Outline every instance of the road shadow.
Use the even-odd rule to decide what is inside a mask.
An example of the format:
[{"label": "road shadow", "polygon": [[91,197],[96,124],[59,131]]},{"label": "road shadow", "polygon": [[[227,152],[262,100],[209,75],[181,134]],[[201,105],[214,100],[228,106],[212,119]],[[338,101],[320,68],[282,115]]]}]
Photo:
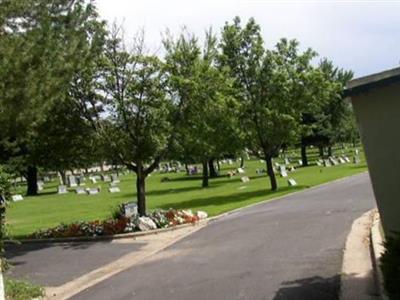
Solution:
[{"label": "road shadow", "polygon": [[287,281],[281,283],[282,287],[278,290],[273,299],[274,300],[332,300],[338,300],[340,293],[340,275],[336,275],[332,277],[325,278],[318,276],[309,277],[296,280],[292,281]]}]

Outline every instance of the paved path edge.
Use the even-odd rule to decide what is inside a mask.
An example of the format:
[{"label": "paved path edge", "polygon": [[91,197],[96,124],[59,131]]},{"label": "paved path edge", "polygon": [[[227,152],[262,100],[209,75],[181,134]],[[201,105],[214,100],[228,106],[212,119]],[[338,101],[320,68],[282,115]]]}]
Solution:
[{"label": "paved path edge", "polygon": [[383,245],[384,241],[384,236],[383,238],[380,229],[381,225],[379,212],[377,210],[374,216],[372,227],[370,232],[371,250],[371,256],[372,262],[374,269],[374,273],[376,281],[377,288],[380,295],[381,299],[385,300],[389,300],[388,296],[385,293],[384,285],[383,276],[380,266],[380,259],[385,250]]}]

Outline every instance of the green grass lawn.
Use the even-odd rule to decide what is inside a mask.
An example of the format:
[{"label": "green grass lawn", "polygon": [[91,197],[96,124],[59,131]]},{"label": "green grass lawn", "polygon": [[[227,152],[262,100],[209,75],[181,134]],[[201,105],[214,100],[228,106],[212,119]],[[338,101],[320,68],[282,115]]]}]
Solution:
[{"label": "green grass lawn", "polygon": [[[360,153],[361,163],[356,165],[352,163],[329,167],[329,168],[314,166],[299,168],[294,172],[289,174],[289,178],[294,178],[299,185],[295,187],[288,187],[287,178],[277,177],[279,189],[275,192],[270,191],[269,177],[256,174],[256,168],[265,168],[265,164],[257,160],[244,161],[246,174],[229,178],[225,176],[226,172],[238,168],[239,162],[232,165],[222,164],[222,177],[210,180],[210,188],[201,189],[201,176],[187,176],[183,173],[153,174],[146,180],[147,198],[147,206],[149,210],[159,208],[166,209],[171,208],[182,209],[203,210],[212,216],[254,203],[273,198],[343,177],[362,172],[367,170],[364,159],[363,153]],[[78,195],[72,192],[62,195],[56,193],[57,182],[45,183],[45,188],[37,197],[25,197],[24,201],[11,203],[8,210],[7,219],[10,234],[16,237],[23,237],[39,229],[43,229],[55,226],[62,222],[67,223],[79,220],[86,220],[103,219],[111,216],[111,211],[119,203],[130,201],[135,201],[135,179],[133,173],[121,177],[120,193],[112,194],[108,192],[108,184],[102,183],[87,186],[102,186],[102,191],[96,195]],[[240,176],[249,176],[251,180],[247,183],[241,183]],[[311,164],[317,158],[315,149],[310,155]],[[171,181],[161,182],[162,177],[168,177]],[[296,166],[299,157],[295,157],[292,164]],[[340,155],[341,149],[335,152]],[[349,148],[346,152],[352,152]]]}]

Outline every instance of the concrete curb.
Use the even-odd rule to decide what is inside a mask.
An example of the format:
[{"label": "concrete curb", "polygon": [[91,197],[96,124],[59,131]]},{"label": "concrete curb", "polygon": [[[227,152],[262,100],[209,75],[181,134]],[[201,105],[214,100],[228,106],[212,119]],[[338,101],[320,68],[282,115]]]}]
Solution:
[{"label": "concrete curb", "polygon": [[[175,230],[182,228],[191,226],[195,226],[199,224],[207,224],[211,222],[215,221],[221,218],[245,209],[266,203],[282,199],[282,198],[303,192],[319,188],[330,184],[339,182],[350,178],[355,177],[368,172],[369,171],[365,171],[360,173],[345,177],[344,177],[320,184],[311,187],[307,187],[301,190],[285,194],[277,197],[264,200],[241,207],[232,210],[200,221],[194,224],[184,224],[171,227],[142,232],[137,232],[122,234],[110,235],[104,236],[82,237],[55,238],[41,239],[24,239],[16,240],[17,243],[54,243],[77,242],[86,242],[101,241],[117,239],[132,238],[143,236],[151,235]],[[13,241],[5,241],[6,244],[12,244],[16,242]]]},{"label": "concrete curb", "polygon": [[0,300],[5,300],[5,290],[3,278],[2,272],[0,269]]},{"label": "concrete curb", "polygon": [[389,299],[385,292],[384,286],[383,275],[380,266],[380,259],[385,249],[383,245],[384,240],[383,240],[380,229],[380,216],[377,211],[374,216],[373,222],[370,234],[371,248],[371,256],[372,262],[374,269],[374,273],[376,281],[377,288],[380,295],[381,299],[385,300],[389,300]]},{"label": "concrete curb", "polygon": [[369,235],[376,209],[374,209],[365,213],[353,222],[351,229],[347,237],[343,255],[343,260],[341,276],[340,300],[351,300],[355,299],[360,300],[367,300],[377,299],[374,281],[373,270],[373,266],[371,260],[369,245]]}]

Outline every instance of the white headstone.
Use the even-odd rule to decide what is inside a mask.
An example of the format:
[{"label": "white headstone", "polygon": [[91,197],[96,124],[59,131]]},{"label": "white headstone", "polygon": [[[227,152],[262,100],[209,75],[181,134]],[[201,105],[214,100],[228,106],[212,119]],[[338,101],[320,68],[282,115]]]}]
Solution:
[{"label": "white headstone", "polygon": [[138,213],[138,209],[137,204],[133,202],[129,202],[129,203],[124,204],[124,213],[125,217],[130,218],[128,217],[136,216]]},{"label": "white headstone", "polygon": [[237,171],[240,175],[241,174],[245,173],[244,169],[242,168],[238,168]]},{"label": "white headstone", "polygon": [[77,185],[76,179],[75,176],[72,175],[68,177],[69,188],[70,187],[76,187]]},{"label": "white headstone", "polygon": [[288,175],[286,171],[287,170],[281,170],[280,172],[280,176],[283,177],[287,177]]},{"label": "white headstone", "polygon": [[298,163],[301,167],[303,164],[302,160],[298,160]]},{"label": "white headstone", "polygon": [[297,183],[294,179],[290,178],[289,180],[288,178],[288,185],[291,186],[296,186],[297,184]]},{"label": "white headstone", "polygon": [[76,194],[86,194],[86,193],[85,189],[81,187],[77,187],[75,190]]},{"label": "white headstone", "polygon": [[22,196],[23,195],[18,194],[16,195],[12,195],[12,201],[14,201],[15,202],[24,200]]},{"label": "white headstone", "polygon": [[323,162],[324,166],[325,167],[331,167],[331,164],[329,160],[324,160],[324,164]]},{"label": "white headstone", "polygon": [[120,192],[120,188],[118,187],[110,187],[109,190],[110,193],[116,193]]},{"label": "white headstone", "polygon": [[250,181],[250,178],[247,176],[243,176],[242,178],[241,176],[241,180],[244,184],[245,183]]},{"label": "white headstone", "polygon": [[349,158],[350,157],[345,156],[344,159],[347,163],[350,163],[351,162]]},{"label": "white headstone", "polygon": [[115,183],[119,183],[120,181],[118,178],[117,174],[111,174],[111,182]]},{"label": "white headstone", "polygon": [[58,194],[64,194],[68,193],[67,187],[65,185],[61,185],[59,186],[58,187]]},{"label": "white headstone", "polygon": [[285,164],[288,165],[290,164],[290,162],[288,158],[285,158]]},{"label": "white headstone", "polygon": [[96,184],[97,182],[96,178],[95,177],[91,177],[90,179],[93,184]]},{"label": "white headstone", "polygon": [[44,187],[44,182],[40,180],[38,182],[37,180],[37,185],[38,191],[42,191]]},{"label": "white headstone", "polygon": [[86,190],[87,194],[90,195],[95,195],[99,193],[99,188],[89,188],[87,189]]}]

